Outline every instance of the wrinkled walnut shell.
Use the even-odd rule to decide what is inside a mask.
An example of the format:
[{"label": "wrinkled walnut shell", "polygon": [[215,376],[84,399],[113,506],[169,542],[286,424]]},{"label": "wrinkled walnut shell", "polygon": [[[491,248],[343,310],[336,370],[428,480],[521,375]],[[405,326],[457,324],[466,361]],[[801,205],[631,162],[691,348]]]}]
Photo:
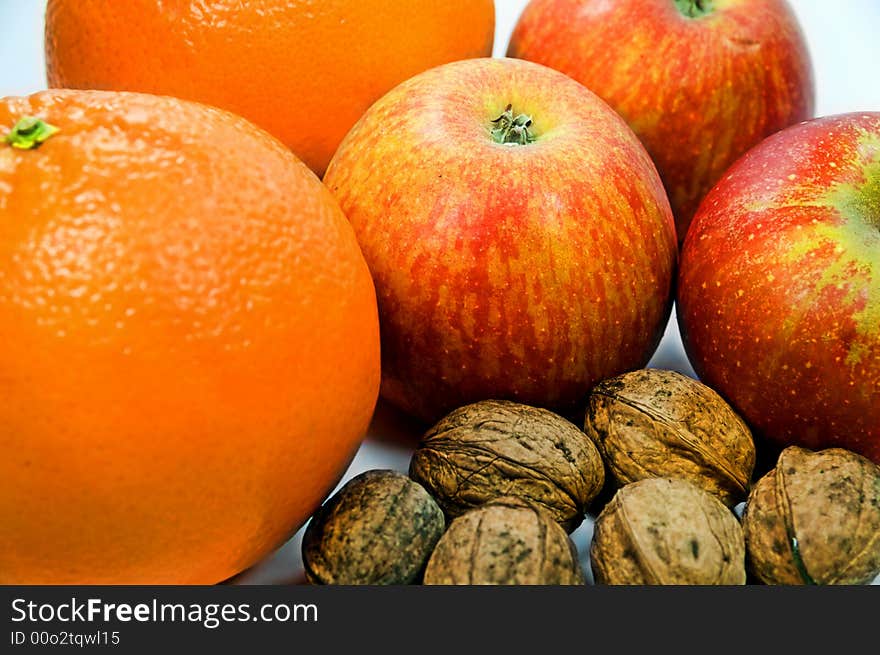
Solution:
[{"label": "wrinkled walnut shell", "polygon": [[600,491],[604,482],[604,468],[596,447],[577,426],[547,410],[508,401],[487,400],[465,406],[450,413],[425,434],[410,463],[410,476],[430,492],[451,519],[498,496],[515,496],[534,502],[545,509],[570,533],[582,522],[588,504]]},{"label": "wrinkled walnut shell", "polygon": [[453,520],[439,541],[427,564],[424,575],[424,585],[580,585],[585,583],[575,546],[561,526],[543,509],[520,498],[502,497],[470,510]]},{"label": "wrinkled walnut shell", "polygon": [[367,585],[397,585],[417,582],[427,560],[445,528],[445,519],[441,509],[422,487],[402,473],[384,470],[366,471],[351,479],[314,514],[303,535],[302,552],[307,580],[314,584]]},{"label": "wrinkled walnut shell", "polygon": [[663,478],[650,478],[630,484],[618,490],[596,520],[590,554],[594,578],[597,584],[620,585],[742,585],[746,583],[744,540],[741,527],[735,515],[715,496],[684,480]]},{"label": "wrinkled walnut shell", "polygon": [[769,584],[868,584],[880,573],[880,468],[868,459],[847,450],[836,447],[816,452],[790,445],[780,454],[776,467],[759,480],[750,494],[743,515],[749,571],[760,581]]},{"label": "wrinkled walnut shell", "polygon": [[730,507],[746,499],[755,464],[756,452],[751,432],[742,419],[715,391],[698,381],[676,372],[656,369],[643,369],[624,374],[601,382],[590,393],[584,431],[596,444],[606,465],[608,482],[611,488],[619,488],[644,478],[665,477],[687,480],[714,494]]}]

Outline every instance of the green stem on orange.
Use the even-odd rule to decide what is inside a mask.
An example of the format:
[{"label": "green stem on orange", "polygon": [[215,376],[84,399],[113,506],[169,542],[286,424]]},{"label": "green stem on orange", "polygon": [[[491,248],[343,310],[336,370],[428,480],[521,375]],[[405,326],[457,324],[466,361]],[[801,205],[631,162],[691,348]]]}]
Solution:
[{"label": "green stem on orange", "polygon": [[536,137],[531,133],[532,118],[525,114],[514,115],[512,105],[508,104],[503,113],[491,122],[494,126],[491,130],[491,136],[496,143],[507,145],[526,145],[533,142]]},{"label": "green stem on orange", "polygon": [[674,0],[675,5],[681,14],[689,18],[699,18],[713,12],[713,0]]},{"label": "green stem on orange", "polygon": [[24,150],[33,149],[37,147],[59,131],[59,128],[44,121],[38,118],[30,116],[25,116],[19,120],[5,138],[5,142],[15,148]]}]

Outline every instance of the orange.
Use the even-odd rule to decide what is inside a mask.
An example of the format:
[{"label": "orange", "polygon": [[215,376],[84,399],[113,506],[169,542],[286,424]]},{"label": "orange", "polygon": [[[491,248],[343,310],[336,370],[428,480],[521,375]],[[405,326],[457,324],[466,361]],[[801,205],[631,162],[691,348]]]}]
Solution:
[{"label": "orange", "polygon": [[55,86],[152,92],[186,98],[222,107],[249,118],[282,140],[321,176],[342,138],[370,104],[400,82],[430,67],[458,59],[491,55],[494,37],[494,4],[492,0],[445,0],[441,2],[413,2],[409,0],[248,0],[215,0],[211,3],[176,0],[49,0],[46,15],[46,50],[49,84]]},{"label": "orange", "polygon": [[246,120],[217,109],[170,98],[115,92],[49,91],[26,98],[0,99],[0,124],[6,132],[24,116],[37,117],[58,128],[40,146],[22,150],[0,141],[0,369],[0,583],[217,583],[255,563],[294,533],[341,478],[368,426],[379,389],[379,346],[377,308],[373,284],[349,223],[319,179],[282,144]]}]

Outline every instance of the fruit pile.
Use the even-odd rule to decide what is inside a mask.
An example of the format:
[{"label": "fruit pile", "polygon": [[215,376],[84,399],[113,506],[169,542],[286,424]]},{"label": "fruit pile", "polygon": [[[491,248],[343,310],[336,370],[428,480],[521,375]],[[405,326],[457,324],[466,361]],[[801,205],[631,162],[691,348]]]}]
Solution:
[{"label": "fruit pile", "polygon": [[[0,334],[9,345],[0,355],[0,583],[218,583],[253,566],[303,528],[308,577],[319,583],[578,584],[585,579],[569,535],[587,515],[597,516],[591,554],[595,580],[611,584],[865,583],[880,569],[880,111],[814,117],[813,66],[797,20],[786,0],[530,0],[502,57],[492,58],[495,12],[493,0],[441,2],[248,0],[192,3],[47,0],[45,49],[49,90],[0,100]],[[379,398],[425,427],[407,474],[378,470],[356,478],[328,500],[364,439]],[[674,307],[687,356],[700,379],[647,368]]]},{"label": "fruit pile", "polygon": [[568,536],[588,513],[596,516],[590,548],[591,574],[597,584],[626,585],[865,584],[880,574],[880,467],[864,457],[837,447],[815,452],[795,446],[784,448],[774,467],[752,484],[756,449],[749,429],[721,397],[698,381],[670,371],[646,369],[614,377],[594,387],[583,431],[550,411],[510,401],[483,401],[455,409],[424,434],[410,461],[408,475],[390,470],[369,470],[353,478],[323,504],[307,525],[301,549],[307,580],[315,584],[353,585],[404,584],[485,584],[578,585],[586,581],[574,544]]}]

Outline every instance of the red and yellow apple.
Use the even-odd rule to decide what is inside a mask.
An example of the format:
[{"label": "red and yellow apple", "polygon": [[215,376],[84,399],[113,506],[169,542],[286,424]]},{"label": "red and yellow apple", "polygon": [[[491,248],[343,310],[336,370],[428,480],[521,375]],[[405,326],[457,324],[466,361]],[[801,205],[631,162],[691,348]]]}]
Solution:
[{"label": "red and yellow apple", "polygon": [[377,287],[382,345],[382,396],[391,403],[424,421],[434,421],[455,407],[488,398],[516,400],[565,412],[579,406],[595,381],[645,365],[658,345],[670,311],[677,254],[674,224],[662,183],[648,154],[624,121],[588,89],[557,71],[521,60],[484,58],[457,62],[426,71],[397,87],[372,106],[342,142],[324,178],[353,225]]},{"label": "red and yellow apple", "polygon": [[794,14],[784,0],[531,0],[518,21],[507,54],[547,65],[574,77],[600,96],[625,118],[652,155],[665,185],[676,220],[679,241],[683,241],[688,225],[702,198],[727,169],[744,152],[770,134],[812,116],[814,97],[812,70],[806,43]]},{"label": "red and yellow apple", "polygon": [[726,397],[757,431],[780,446],[795,444],[815,449],[839,445],[880,462],[880,113],[857,113],[812,120],[772,135],[737,162],[707,196],[696,215],[682,249],[677,314],[686,351],[699,377]]}]

